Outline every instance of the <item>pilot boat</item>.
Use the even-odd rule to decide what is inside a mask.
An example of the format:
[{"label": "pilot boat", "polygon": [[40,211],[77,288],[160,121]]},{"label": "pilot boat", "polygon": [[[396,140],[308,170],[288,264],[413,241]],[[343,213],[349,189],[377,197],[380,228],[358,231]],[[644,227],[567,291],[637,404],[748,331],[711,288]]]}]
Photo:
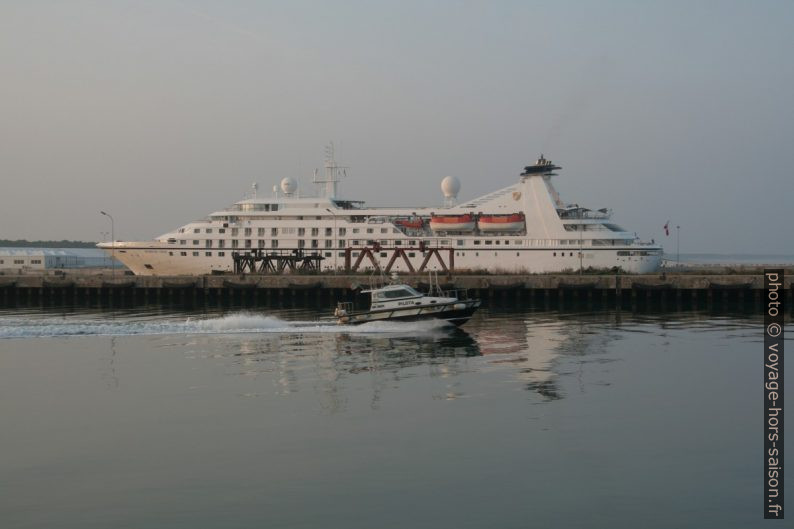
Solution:
[{"label": "pilot boat", "polygon": [[424,294],[405,284],[391,284],[384,287],[361,291],[371,296],[369,310],[356,311],[351,302],[339,302],[334,314],[339,324],[358,324],[375,321],[397,320],[402,321],[414,321],[430,319],[444,320],[458,326],[465,324],[481,304],[481,300],[469,298],[465,290],[442,290],[438,287],[432,288],[430,294]]}]

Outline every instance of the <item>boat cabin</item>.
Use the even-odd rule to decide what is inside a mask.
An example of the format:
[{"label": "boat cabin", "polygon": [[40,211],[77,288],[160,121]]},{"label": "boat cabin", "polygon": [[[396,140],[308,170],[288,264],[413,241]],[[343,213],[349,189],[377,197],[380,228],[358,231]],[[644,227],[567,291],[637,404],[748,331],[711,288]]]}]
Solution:
[{"label": "boat cabin", "polygon": [[403,299],[410,299],[424,296],[413,288],[407,285],[388,285],[388,286],[378,289],[364,291],[361,293],[370,293],[372,303],[386,302]]}]

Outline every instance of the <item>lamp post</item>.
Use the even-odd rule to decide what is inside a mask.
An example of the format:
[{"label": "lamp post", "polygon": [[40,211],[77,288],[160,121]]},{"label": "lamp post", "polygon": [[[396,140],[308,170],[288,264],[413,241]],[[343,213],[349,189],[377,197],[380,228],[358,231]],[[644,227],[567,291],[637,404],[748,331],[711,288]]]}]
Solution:
[{"label": "lamp post", "polygon": [[100,211],[101,214],[108,217],[111,222],[111,241],[112,247],[111,245],[112,259],[111,266],[112,276],[115,276],[115,245],[114,224],[114,220],[112,216],[104,211]]},{"label": "lamp post", "polygon": [[[105,243],[107,242],[109,235],[110,237],[110,232],[106,231],[102,231],[100,232],[101,240],[104,244]],[[104,260],[107,265],[107,256],[105,253],[105,257]]]},{"label": "lamp post", "polygon": [[333,216],[334,222],[334,230],[333,245],[334,267],[334,274],[338,273],[337,272],[337,258],[338,252],[337,243],[338,239],[337,224],[337,216],[333,211],[328,208],[325,209]]}]

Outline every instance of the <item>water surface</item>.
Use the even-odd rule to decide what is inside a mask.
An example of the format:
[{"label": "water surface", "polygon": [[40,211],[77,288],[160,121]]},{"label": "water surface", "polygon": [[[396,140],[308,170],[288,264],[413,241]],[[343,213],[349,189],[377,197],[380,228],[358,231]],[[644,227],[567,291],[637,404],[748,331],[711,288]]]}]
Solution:
[{"label": "water surface", "polygon": [[483,310],[461,330],[430,323],[384,323],[342,328],[318,320],[324,313],[307,310],[252,312],[33,310],[0,311],[0,445],[0,526],[10,527],[362,527],[755,527],[761,521],[761,320],[702,314],[652,315]]}]

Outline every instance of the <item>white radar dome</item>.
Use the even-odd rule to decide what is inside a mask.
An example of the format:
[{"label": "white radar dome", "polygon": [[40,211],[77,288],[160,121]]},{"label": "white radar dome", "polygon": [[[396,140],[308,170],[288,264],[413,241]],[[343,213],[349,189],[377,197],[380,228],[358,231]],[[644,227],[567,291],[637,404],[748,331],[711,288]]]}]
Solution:
[{"label": "white radar dome", "polygon": [[286,177],[281,180],[280,185],[281,189],[283,193],[289,195],[294,193],[297,189],[297,182],[292,177]]},{"label": "white radar dome", "polygon": [[446,176],[441,182],[441,188],[442,192],[446,198],[456,198],[460,190],[461,186],[460,181],[456,177],[452,176]]}]

